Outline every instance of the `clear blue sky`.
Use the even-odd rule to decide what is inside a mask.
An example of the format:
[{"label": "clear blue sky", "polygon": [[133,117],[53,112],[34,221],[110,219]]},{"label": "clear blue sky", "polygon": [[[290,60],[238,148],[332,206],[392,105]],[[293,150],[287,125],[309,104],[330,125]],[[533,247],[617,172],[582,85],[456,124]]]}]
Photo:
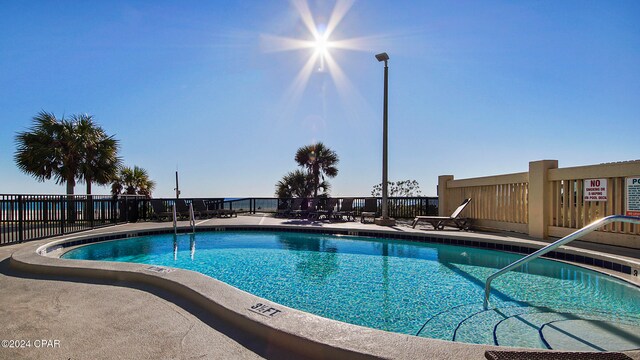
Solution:
[{"label": "clear blue sky", "polygon": [[[389,180],[418,179],[424,195],[436,195],[437,175],[452,174],[460,178],[526,171],[530,160],[558,159],[561,167],[640,159],[640,1],[402,1],[372,0],[338,3],[338,13],[344,15],[329,37],[330,42],[348,39],[359,50],[334,48],[328,50],[334,62],[314,63],[305,86],[289,91],[314,49],[279,51],[283,38],[313,40],[301,15],[306,2],[320,33],[329,25],[336,1],[311,0],[305,1],[233,1],[0,1],[0,145],[1,193],[64,193],[65,189],[52,181],[41,183],[17,170],[13,160],[15,133],[29,128],[32,117],[42,110],[61,115],[91,113],[100,125],[121,141],[121,153],[126,165],[145,167],[157,184],[156,197],[173,195],[175,169],[179,169],[183,197],[273,196],[275,183],[287,172],[295,169],[294,154],[297,148],[321,140],[340,156],[338,177],[332,180],[332,195],[368,195],[381,176],[383,66],[373,55],[384,50],[390,55]],[[108,193],[107,188],[94,188],[94,193]],[[77,185],[76,194],[84,193],[84,185]]]}]

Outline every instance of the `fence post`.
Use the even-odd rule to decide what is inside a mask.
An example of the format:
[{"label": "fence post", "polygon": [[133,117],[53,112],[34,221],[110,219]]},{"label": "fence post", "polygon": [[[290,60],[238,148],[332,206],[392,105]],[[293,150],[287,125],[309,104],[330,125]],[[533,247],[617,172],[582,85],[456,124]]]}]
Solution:
[{"label": "fence post", "polygon": [[63,200],[63,196],[59,197],[60,208],[60,212],[61,226],[60,230],[61,236],[65,234],[65,220],[67,209],[68,208],[64,205],[68,202],[64,201]]},{"label": "fence post", "polygon": [[454,209],[450,208],[447,184],[448,181],[454,179],[454,175],[442,175],[438,177],[438,186],[437,193],[439,201],[438,208],[438,216],[450,216],[453,210]]},{"label": "fence post", "polygon": [[49,209],[48,207],[49,203],[46,197],[43,197],[43,201],[42,208],[43,210],[42,215],[42,219],[44,223],[44,224],[48,224],[49,216]]},{"label": "fence post", "polygon": [[528,209],[528,219],[529,235],[536,238],[540,238],[544,239],[548,237],[549,213],[551,210],[551,187],[548,178],[548,170],[558,168],[558,160],[541,160],[530,162],[529,165]]},{"label": "fence post", "polygon": [[22,195],[18,195],[18,241],[21,242],[24,240],[24,208],[23,199]]},{"label": "fence post", "polygon": [[89,215],[89,220],[91,229],[95,228],[94,219],[94,208],[93,195],[88,195],[86,199],[87,203],[86,210],[88,217]]}]

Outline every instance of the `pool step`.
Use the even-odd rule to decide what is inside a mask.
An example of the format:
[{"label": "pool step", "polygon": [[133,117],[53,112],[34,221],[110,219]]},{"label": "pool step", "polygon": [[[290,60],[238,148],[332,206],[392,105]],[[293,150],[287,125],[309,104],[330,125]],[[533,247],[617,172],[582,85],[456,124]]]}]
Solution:
[{"label": "pool step", "polygon": [[426,321],[418,336],[428,337],[460,342],[506,346],[583,351],[618,351],[640,349],[640,318],[627,316],[623,317],[591,311],[584,313],[579,309],[552,309],[544,307],[527,306],[518,302],[501,302],[498,307],[485,310],[481,304],[469,304],[461,305],[435,315]]},{"label": "pool step", "polygon": [[435,315],[426,321],[422,328],[416,335],[419,336],[452,341],[457,325],[471,314],[481,311],[483,305],[479,304],[467,304],[454,307]]},{"label": "pool step", "polygon": [[547,312],[533,312],[510,317],[496,324],[494,333],[498,345],[505,346],[519,346],[578,351],[620,351],[636,349],[640,349],[640,322],[634,318],[616,319],[612,320],[612,316],[608,314],[600,314],[592,312],[586,313],[573,310],[569,311]]},{"label": "pool step", "polygon": [[[494,330],[497,324],[511,318],[517,318],[520,316],[533,313],[551,311],[551,309],[526,306],[519,304],[505,305],[498,308],[494,308],[483,311],[473,315],[464,320],[459,323],[453,339],[455,341],[470,343],[499,345],[494,335]],[[534,341],[530,347],[539,348],[545,348],[543,343],[538,344]]]},{"label": "pool step", "polygon": [[[470,318],[486,312],[481,303],[475,303],[471,304],[465,304],[454,307],[435,315],[431,318],[427,320],[420,331],[417,336],[434,338],[452,341],[457,337],[457,330],[461,324]],[[514,307],[516,308],[522,306],[518,302],[504,302],[500,305],[507,309]]]}]

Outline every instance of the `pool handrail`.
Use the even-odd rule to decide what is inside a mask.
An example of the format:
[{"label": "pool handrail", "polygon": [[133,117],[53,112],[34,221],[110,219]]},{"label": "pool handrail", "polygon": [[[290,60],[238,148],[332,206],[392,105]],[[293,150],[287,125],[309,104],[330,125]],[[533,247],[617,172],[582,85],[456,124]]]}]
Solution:
[{"label": "pool handrail", "polygon": [[598,229],[599,228],[613,222],[620,222],[636,224],[640,224],[640,217],[620,215],[611,215],[606,217],[599,219],[584,227],[536,251],[510,264],[495,272],[487,278],[485,286],[485,293],[483,305],[485,310],[488,309],[491,286],[492,280],[505,273],[514,269],[551,251],[561,246],[579,238]]},{"label": "pool handrail", "polygon": [[196,225],[193,206],[193,200],[190,204],[189,202],[189,217],[190,225],[192,229],[192,233],[195,234],[195,225]]},{"label": "pool handrail", "polygon": [[176,204],[174,201],[173,208],[173,223],[174,235],[177,235],[177,209]]},{"label": "pool handrail", "polygon": [[[196,224],[195,219],[193,206],[193,202],[189,203],[189,223],[191,227],[193,235],[194,233],[195,235],[195,228]],[[177,207],[175,203],[173,205],[173,225],[174,235],[177,235]]]}]

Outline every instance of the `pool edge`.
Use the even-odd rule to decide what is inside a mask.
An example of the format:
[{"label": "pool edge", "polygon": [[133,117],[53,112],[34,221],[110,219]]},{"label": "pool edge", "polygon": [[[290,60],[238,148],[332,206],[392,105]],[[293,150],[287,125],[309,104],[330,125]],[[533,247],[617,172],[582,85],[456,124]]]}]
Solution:
[{"label": "pool edge", "polygon": [[[340,322],[286,307],[258,297],[196,272],[178,269],[165,273],[150,272],[147,264],[115,263],[95,261],[69,260],[40,255],[43,250],[69,243],[103,237],[117,237],[124,238],[141,235],[151,230],[138,230],[111,231],[107,234],[78,234],[35,242],[13,253],[10,259],[11,266],[22,271],[66,277],[80,277],[142,283],[160,288],[191,301],[210,313],[239,328],[289,351],[312,358],[388,358],[409,359],[427,356],[433,358],[482,358],[485,350],[505,350],[540,351],[535,349],[512,348],[460,343],[392,333]],[[263,303],[285,311],[273,318],[257,314],[248,309],[257,303]],[[276,226],[234,225],[223,227],[230,230],[238,228],[262,230],[300,230],[298,226]],[[153,233],[164,233],[173,231],[169,226],[154,229]],[[640,357],[640,351],[624,352]],[[332,228],[323,228],[320,232],[330,232]],[[380,231],[383,235],[390,232]],[[349,230],[336,229],[341,232]]]}]

